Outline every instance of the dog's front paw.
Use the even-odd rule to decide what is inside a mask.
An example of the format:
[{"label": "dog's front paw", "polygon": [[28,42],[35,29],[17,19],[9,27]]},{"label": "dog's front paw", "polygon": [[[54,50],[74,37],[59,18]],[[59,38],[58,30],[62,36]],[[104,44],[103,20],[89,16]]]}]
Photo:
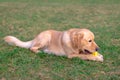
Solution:
[{"label": "dog's front paw", "polygon": [[96,56],[94,57],[96,58],[93,58],[94,61],[98,61],[103,62],[104,60],[103,55],[99,54]]}]

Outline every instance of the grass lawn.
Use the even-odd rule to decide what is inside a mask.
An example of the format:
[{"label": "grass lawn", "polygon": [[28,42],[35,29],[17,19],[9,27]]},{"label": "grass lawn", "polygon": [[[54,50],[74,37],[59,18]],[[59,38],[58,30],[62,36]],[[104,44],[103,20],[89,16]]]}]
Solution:
[{"label": "grass lawn", "polygon": [[[0,80],[120,80],[120,0],[0,0]],[[15,36],[24,41],[30,40],[34,38],[39,32],[49,29],[61,30],[61,31],[69,29],[70,28],[87,28],[94,32],[94,33],[96,37],[95,39],[97,43],[100,47],[101,48],[99,52],[104,56],[104,63],[89,61],[84,61],[78,58],[70,59],[67,58],[67,57],[44,54],[43,52],[36,54],[35,54],[30,51],[26,49],[16,47],[12,46],[8,46],[3,40],[3,38],[7,35],[11,35]]]}]

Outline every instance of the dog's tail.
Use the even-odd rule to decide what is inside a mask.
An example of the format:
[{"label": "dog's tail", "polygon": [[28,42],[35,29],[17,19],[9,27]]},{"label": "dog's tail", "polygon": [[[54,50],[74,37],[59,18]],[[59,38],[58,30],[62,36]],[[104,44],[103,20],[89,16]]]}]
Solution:
[{"label": "dog's tail", "polygon": [[4,38],[5,42],[6,42],[11,45],[13,45],[24,48],[28,48],[27,49],[31,47],[32,43],[32,39],[31,41],[24,42],[20,40],[13,36],[7,36]]}]

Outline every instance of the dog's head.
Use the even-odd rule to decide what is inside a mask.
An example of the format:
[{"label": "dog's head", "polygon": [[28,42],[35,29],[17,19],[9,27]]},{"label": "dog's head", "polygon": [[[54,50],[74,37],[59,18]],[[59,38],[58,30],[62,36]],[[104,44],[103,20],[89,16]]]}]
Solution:
[{"label": "dog's head", "polygon": [[73,46],[75,49],[79,49],[81,51],[85,53],[92,53],[99,50],[97,49],[99,48],[95,42],[94,39],[94,35],[90,30],[86,29],[76,29],[75,31],[74,29],[72,33],[71,36],[72,34],[71,38]]}]

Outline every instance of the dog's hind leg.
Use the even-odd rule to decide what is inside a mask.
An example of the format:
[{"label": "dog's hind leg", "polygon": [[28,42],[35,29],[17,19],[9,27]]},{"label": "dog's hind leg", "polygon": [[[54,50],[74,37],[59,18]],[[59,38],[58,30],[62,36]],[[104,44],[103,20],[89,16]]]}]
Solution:
[{"label": "dog's hind leg", "polygon": [[46,47],[50,44],[49,43],[48,39],[42,39],[38,41],[34,41],[32,47],[29,49],[32,51],[36,53],[37,53],[41,50],[44,50],[46,48],[48,48]]},{"label": "dog's hind leg", "polygon": [[32,46],[31,46],[30,50],[36,53],[40,52],[39,51],[44,49],[47,48],[48,44],[49,45],[51,37],[51,35],[49,31],[47,31],[40,33],[33,41]]},{"label": "dog's hind leg", "polygon": [[30,48],[31,51],[35,53],[39,53],[37,52],[41,51],[39,50],[45,46],[40,45],[38,46],[34,46]]}]

